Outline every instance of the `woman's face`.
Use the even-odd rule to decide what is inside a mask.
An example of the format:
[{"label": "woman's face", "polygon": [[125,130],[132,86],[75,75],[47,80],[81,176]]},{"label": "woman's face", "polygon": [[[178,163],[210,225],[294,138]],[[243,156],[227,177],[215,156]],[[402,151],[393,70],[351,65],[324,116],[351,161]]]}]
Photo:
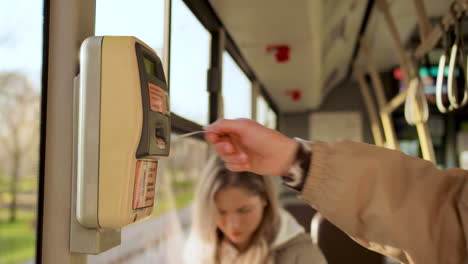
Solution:
[{"label": "woman's face", "polygon": [[228,187],[217,192],[215,196],[215,203],[217,208],[216,221],[217,226],[223,233],[238,249],[243,250],[248,246],[254,233],[257,229],[261,222],[263,217],[264,208],[266,204],[265,200],[260,196],[252,194],[243,188],[237,187]]}]

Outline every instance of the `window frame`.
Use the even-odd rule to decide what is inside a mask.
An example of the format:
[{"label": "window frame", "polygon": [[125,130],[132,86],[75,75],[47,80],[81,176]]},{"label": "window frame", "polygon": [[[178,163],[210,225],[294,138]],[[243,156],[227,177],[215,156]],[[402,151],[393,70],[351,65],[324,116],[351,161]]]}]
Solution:
[{"label": "window frame", "polygon": [[[238,65],[253,85],[257,83],[259,87],[259,92],[267,102],[269,106],[275,113],[277,117],[277,130],[279,127],[280,116],[278,107],[264,86],[259,80],[250,66],[242,55],[238,47],[218,17],[208,1],[204,1],[182,0],[186,5],[211,35],[212,39],[210,51],[210,66],[207,73],[207,89],[209,96],[209,123],[216,121],[220,116],[220,96],[222,92],[222,83],[223,53],[225,49]],[[183,117],[172,114],[172,130],[186,133],[195,131],[202,128],[202,126]],[[171,44],[170,34],[172,17],[167,25],[168,29],[168,54],[168,83],[170,80],[170,65],[171,61],[170,54]],[[172,0],[167,0],[169,3],[169,17],[172,7]],[[254,113],[255,105],[256,104],[252,103],[252,114]],[[252,87],[252,99],[254,91]]]},{"label": "window frame", "polygon": [[37,199],[36,217],[37,221],[36,228],[35,263],[41,264],[42,262],[43,235],[44,217],[44,204],[45,182],[45,168],[46,146],[46,133],[47,111],[48,81],[49,53],[49,40],[50,36],[49,32],[50,24],[50,0],[43,0],[43,15],[42,38],[42,55],[41,88],[40,114],[39,143],[39,161]]}]

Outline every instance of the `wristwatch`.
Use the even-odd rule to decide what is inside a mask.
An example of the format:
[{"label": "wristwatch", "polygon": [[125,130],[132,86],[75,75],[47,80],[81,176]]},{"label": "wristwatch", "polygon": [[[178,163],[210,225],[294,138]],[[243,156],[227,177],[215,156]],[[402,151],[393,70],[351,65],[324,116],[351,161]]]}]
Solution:
[{"label": "wristwatch", "polygon": [[311,142],[303,140],[299,138],[294,138],[295,141],[298,142],[298,147],[295,156],[294,162],[288,170],[285,175],[282,176],[283,184],[296,190],[301,192],[305,183],[305,180],[309,170],[310,166],[312,153],[311,148]]}]

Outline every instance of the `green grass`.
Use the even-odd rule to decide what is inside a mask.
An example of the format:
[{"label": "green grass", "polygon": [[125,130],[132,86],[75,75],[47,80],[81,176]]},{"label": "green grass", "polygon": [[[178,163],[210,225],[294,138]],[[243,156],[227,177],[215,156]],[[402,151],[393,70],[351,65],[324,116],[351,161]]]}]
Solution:
[{"label": "green grass", "polygon": [[[8,223],[9,213],[8,208],[0,208],[0,264],[17,264],[34,258],[35,252],[35,239],[36,233],[33,227],[33,223],[36,211],[17,210],[17,221],[13,223]],[[170,199],[157,199],[153,212],[152,217],[158,217],[172,210],[180,209],[188,205],[192,202],[194,194],[192,182],[179,181],[173,183],[175,191],[174,196],[176,208],[171,207]],[[33,191],[34,182],[29,180],[21,183],[21,191]],[[159,197],[168,197],[160,192]]]},{"label": "green grass", "polygon": [[34,258],[35,252],[35,239],[36,233],[33,227],[32,220],[33,222],[34,212],[23,211],[23,210],[18,211],[18,219],[16,222],[12,223],[7,222],[8,214],[7,209],[0,209],[0,264],[17,264]]},{"label": "green grass", "polygon": [[[27,220],[32,221],[34,218],[36,213],[35,211],[23,210],[18,210],[17,213],[17,219],[20,220]],[[2,224],[8,221],[9,217],[9,209],[7,208],[0,208],[0,224]]]},{"label": "green grass", "polygon": [[171,210],[183,208],[191,203],[193,199],[194,193],[193,191],[187,191],[185,192],[177,193],[175,198],[176,208],[171,208],[170,201],[167,199],[160,199],[156,201],[155,200],[155,205],[153,211],[152,217],[156,217],[168,212]]},{"label": "green grass", "polygon": [[[21,179],[18,183],[18,195],[17,197],[19,202],[24,204],[31,205],[35,204],[37,195],[37,188],[38,182],[37,178],[27,178],[25,179]],[[12,196],[10,192],[10,180],[2,176],[0,179],[0,203],[9,204],[12,200]],[[0,218],[1,220],[1,215]]]},{"label": "green grass", "polygon": [[[18,192],[23,192],[27,193],[31,192],[35,192],[37,191],[38,183],[38,178],[36,177],[26,177],[28,178],[23,178],[18,181]],[[0,192],[9,192],[10,190],[10,185],[11,179],[2,175],[1,177],[0,175]]]},{"label": "green grass", "polygon": [[195,184],[193,181],[185,180],[183,181],[174,181],[172,182],[173,186],[174,189],[178,191],[182,191],[193,190],[195,189]]}]

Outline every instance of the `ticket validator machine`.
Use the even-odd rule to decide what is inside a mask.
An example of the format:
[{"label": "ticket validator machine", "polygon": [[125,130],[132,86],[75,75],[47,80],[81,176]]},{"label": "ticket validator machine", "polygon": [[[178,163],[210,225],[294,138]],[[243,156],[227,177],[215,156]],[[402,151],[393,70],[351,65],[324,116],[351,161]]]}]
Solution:
[{"label": "ticket validator machine", "polygon": [[170,147],[170,126],[169,93],[160,59],[152,49],[135,37],[105,37],[94,36],[86,39],[82,44],[80,52],[80,73],[75,80],[74,105],[74,151],[72,209],[70,237],[70,248],[72,252],[97,254],[120,244],[120,228],[150,216],[152,212],[155,198],[158,158],[168,156]]}]

